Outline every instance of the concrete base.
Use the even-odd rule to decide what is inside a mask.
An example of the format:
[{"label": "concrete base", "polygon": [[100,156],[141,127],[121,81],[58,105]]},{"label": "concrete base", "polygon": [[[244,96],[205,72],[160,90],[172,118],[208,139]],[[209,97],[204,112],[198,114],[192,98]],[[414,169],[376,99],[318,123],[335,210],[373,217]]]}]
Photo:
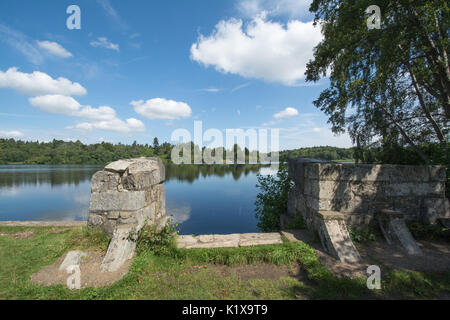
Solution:
[{"label": "concrete base", "polygon": [[180,248],[190,249],[199,248],[221,248],[240,247],[271,244],[282,244],[281,234],[277,233],[247,233],[245,234],[210,235],[201,235],[197,236],[185,235],[178,236],[177,241],[177,247]]},{"label": "concrete base", "polygon": [[377,219],[381,230],[388,244],[392,244],[397,243],[401,245],[405,250],[409,254],[413,255],[422,253],[416,242],[409,231],[406,225],[403,214],[397,211],[387,210],[381,210],[377,215]]},{"label": "concrete base", "polygon": [[345,263],[352,263],[359,262],[361,258],[357,250],[352,241],[347,229],[344,216],[338,212],[330,211],[318,211],[315,226],[320,238],[323,248],[327,253]]}]

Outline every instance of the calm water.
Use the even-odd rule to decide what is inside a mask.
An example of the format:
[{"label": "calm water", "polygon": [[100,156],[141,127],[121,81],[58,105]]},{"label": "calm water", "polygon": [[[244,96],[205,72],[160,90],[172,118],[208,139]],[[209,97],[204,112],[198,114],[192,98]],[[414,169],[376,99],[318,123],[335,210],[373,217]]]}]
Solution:
[{"label": "calm water", "polygon": [[[180,234],[189,234],[251,232],[258,231],[256,226],[257,222],[254,216],[254,204],[258,190],[255,186],[257,182],[257,173],[266,174],[273,174],[270,168],[253,165],[225,166],[203,166],[188,165],[184,166],[166,166],[166,180],[163,184],[166,188],[166,206],[167,214],[173,216],[173,220],[180,225]],[[23,165],[0,165],[0,220],[4,221],[9,220],[87,220],[88,215],[90,191],[90,177],[102,167],[92,166],[49,165],[45,166]]]}]

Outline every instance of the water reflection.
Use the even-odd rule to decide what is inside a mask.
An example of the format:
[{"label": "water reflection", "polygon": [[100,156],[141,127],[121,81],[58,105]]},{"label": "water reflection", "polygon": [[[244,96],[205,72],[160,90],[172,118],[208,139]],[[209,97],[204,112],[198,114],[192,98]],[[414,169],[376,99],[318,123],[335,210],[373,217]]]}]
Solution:
[{"label": "water reflection", "polygon": [[[166,206],[167,212],[179,226],[181,234],[252,232],[257,231],[254,213],[254,203],[258,191],[256,187],[256,173],[273,174],[269,166],[253,165],[166,165]],[[91,176],[102,167],[96,166],[72,166],[50,165],[46,166],[26,165],[8,166],[0,165],[0,220],[86,220],[88,216]]]},{"label": "water reflection", "polygon": [[251,173],[255,174],[263,167],[270,167],[267,165],[247,164],[225,165],[180,165],[166,164],[166,182],[175,179],[192,183],[201,177],[204,178],[211,176],[223,177],[227,175],[232,175],[233,179],[237,181],[241,178],[242,175],[247,176]]},{"label": "water reflection", "polygon": [[8,187],[20,186],[29,184],[30,185],[48,184],[51,186],[57,186],[65,184],[78,186],[79,184],[91,179],[92,174],[102,168],[98,166],[87,166],[53,165],[40,166],[38,165],[0,165],[0,191]]}]

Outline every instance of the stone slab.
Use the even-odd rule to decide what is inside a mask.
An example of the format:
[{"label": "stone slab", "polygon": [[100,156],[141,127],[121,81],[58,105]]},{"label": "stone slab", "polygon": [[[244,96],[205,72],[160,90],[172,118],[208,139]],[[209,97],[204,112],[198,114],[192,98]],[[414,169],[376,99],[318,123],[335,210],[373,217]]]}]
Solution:
[{"label": "stone slab", "polygon": [[409,255],[414,255],[423,253],[412,236],[407,227],[403,216],[396,212],[385,210],[381,212],[377,215],[377,219],[382,233],[388,244],[393,244],[397,243],[401,245]]},{"label": "stone slab", "polygon": [[129,211],[138,210],[144,207],[146,203],[145,191],[136,191],[132,192],[126,191],[122,192],[114,191],[108,191],[106,192],[92,192],[90,199],[90,212],[109,211]]},{"label": "stone slab", "polygon": [[130,239],[130,237],[135,228],[135,225],[123,225],[116,228],[106,254],[104,258],[100,267],[102,272],[113,272],[118,270],[127,260],[132,259],[135,251],[136,243],[133,239]]},{"label": "stone slab", "polygon": [[281,235],[278,233],[248,233],[244,234],[232,234],[220,235],[216,234],[195,236],[189,235],[178,236],[177,243],[178,248],[184,248],[188,249],[199,248],[225,248],[242,246],[241,247],[257,245],[278,244],[282,243]]},{"label": "stone slab", "polygon": [[125,160],[119,160],[111,163],[104,167],[106,168],[103,168],[107,171],[121,173],[125,172],[128,167],[133,161],[132,159],[129,159]]},{"label": "stone slab", "polygon": [[325,220],[321,219],[316,219],[316,226],[323,248],[327,253],[345,263],[355,263],[360,261],[360,256],[350,237],[344,220],[338,219],[329,219]]}]

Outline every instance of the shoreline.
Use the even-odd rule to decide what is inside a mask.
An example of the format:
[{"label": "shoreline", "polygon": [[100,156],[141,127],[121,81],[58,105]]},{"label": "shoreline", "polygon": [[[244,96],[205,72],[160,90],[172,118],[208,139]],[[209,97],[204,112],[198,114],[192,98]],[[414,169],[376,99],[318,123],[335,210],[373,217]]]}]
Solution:
[{"label": "shoreline", "polygon": [[87,221],[0,221],[0,226],[3,227],[58,227],[72,227],[85,226],[87,225]]}]

